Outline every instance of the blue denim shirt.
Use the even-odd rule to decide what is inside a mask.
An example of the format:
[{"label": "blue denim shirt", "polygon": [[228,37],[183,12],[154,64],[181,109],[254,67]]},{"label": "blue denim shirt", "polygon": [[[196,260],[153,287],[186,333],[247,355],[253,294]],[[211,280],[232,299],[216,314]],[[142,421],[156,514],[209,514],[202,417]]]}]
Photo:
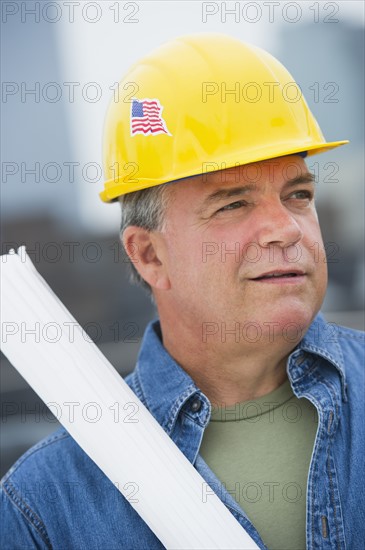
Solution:
[{"label": "blue denim shirt", "polygon": [[[363,505],[364,485],[364,333],[326,323],[322,316],[318,315],[304,338],[288,358],[287,371],[294,393],[311,401],[317,409],[319,422],[308,478],[307,497],[307,549],[363,550],[365,537],[365,521]],[[2,480],[1,550],[45,548],[58,550],[135,549],[157,550],[164,547],[135,511],[129,502],[83,451],[64,428],[56,432],[33,447],[19,459]],[[244,528],[262,549],[266,548],[256,530],[242,510],[199,455],[199,448],[210,417],[210,403],[183,369],[172,359],[161,343],[160,325],[157,321],[147,326],[136,368],[126,379],[131,388]]]}]

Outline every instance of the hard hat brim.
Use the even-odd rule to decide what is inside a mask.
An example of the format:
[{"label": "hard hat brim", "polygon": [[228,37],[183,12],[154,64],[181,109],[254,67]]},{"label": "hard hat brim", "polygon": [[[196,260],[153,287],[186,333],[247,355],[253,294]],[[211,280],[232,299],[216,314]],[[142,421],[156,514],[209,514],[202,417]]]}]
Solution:
[{"label": "hard hat brim", "polygon": [[[349,139],[340,141],[328,142],[308,145],[302,144],[299,146],[294,146],[285,148],[276,146],[273,146],[272,150],[266,149],[265,154],[261,151],[258,151],[256,157],[250,150],[250,159],[244,159],[244,154],[241,162],[237,162],[237,154],[231,159],[223,159],[214,163],[219,167],[205,172],[205,173],[214,172],[223,168],[219,168],[224,162],[224,168],[230,168],[234,166],[240,166],[291,155],[298,153],[305,152],[310,156],[322,153],[349,143]],[[99,195],[102,201],[106,203],[114,202],[118,197],[128,193],[145,189],[174,181],[178,181],[201,174],[201,172],[194,174],[189,173],[183,174],[178,178],[171,179],[167,174],[165,179],[154,180],[145,178],[140,181],[138,186],[135,182],[131,185],[122,180],[122,178],[116,179],[111,179],[105,182],[105,189]],[[130,189],[133,185],[133,190]]]}]

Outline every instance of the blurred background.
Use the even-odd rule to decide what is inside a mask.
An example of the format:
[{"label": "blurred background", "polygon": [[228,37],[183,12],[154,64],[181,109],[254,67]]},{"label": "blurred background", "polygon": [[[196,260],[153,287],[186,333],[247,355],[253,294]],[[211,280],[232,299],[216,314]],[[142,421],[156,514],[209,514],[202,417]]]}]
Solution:
[{"label": "blurred background", "polygon": [[[323,310],[328,320],[364,329],[364,275],[364,2],[178,2],[174,1],[118,2],[81,2],[2,2],[1,63],[2,93],[1,253],[23,244],[40,272],[73,315],[123,376],[133,369],[145,326],[157,313],[142,290],[129,284],[126,258],[119,244],[119,206],[102,204],[98,197],[102,187],[101,148],[104,113],[120,79],[130,64],[153,48],[178,35],[197,32],[222,32],[265,48],[282,61],[297,81],[328,140],[350,139],[349,145],[308,160],[308,166],[318,177],[317,202],[324,240],[327,245],[330,282]],[[30,445],[57,428],[57,422],[3,355],[1,366],[1,476]]]}]

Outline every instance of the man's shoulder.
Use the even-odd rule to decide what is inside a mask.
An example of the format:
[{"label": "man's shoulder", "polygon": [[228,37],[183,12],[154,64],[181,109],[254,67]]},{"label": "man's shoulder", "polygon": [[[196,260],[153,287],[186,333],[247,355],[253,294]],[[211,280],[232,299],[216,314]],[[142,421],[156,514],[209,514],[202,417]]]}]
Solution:
[{"label": "man's shoulder", "polygon": [[29,449],[10,469],[1,481],[0,500],[1,513],[0,518],[0,546],[6,550],[17,548],[37,548],[41,549],[62,548],[103,548],[107,539],[110,550],[120,548],[120,540],[124,542],[126,548],[162,548],[157,538],[136,512],[129,502],[139,502],[131,499],[138,491],[138,484],[131,482],[126,484],[126,496],[119,489],[119,484],[112,482],[83,450],[65,428],[61,428]]},{"label": "man's shoulder", "polygon": [[324,369],[322,374],[329,375],[326,371],[329,365],[336,367],[337,371],[341,375],[343,392],[346,392],[346,383],[350,392],[358,393],[363,386],[363,381],[365,368],[365,334],[363,331],[348,327],[332,321],[328,321],[322,313],[319,313],[301,343],[302,350],[318,356],[316,364],[320,369]]},{"label": "man's shoulder", "polygon": [[52,513],[54,505],[54,492],[58,493],[64,478],[72,481],[74,468],[70,467],[79,457],[82,451],[64,428],[60,428],[34,445],[19,458],[4,476],[1,481],[0,493],[1,499],[1,516],[4,523],[1,530],[1,545],[5,548],[19,547],[30,548],[32,544],[38,548],[52,548],[46,528],[42,518]]},{"label": "man's shoulder", "polygon": [[349,392],[354,396],[357,394],[361,407],[364,399],[364,386],[365,364],[365,332],[347,327],[336,325],[337,331],[337,342],[340,348],[342,357],[342,363]]},{"label": "man's shoulder", "polygon": [[337,334],[339,338],[342,338],[346,340],[357,342],[363,345],[364,345],[365,339],[365,332],[361,330],[356,329],[341,325],[333,323],[331,323],[331,325],[336,327]]},{"label": "man's shoulder", "polygon": [[325,346],[330,351],[332,358],[335,358],[343,373],[345,382],[347,387],[347,392],[353,404],[358,403],[362,407],[364,396],[364,392],[363,388],[365,371],[365,332],[337,324],[333,323],[328,323],[324,338],[330,342]]},{"label": "man's shoulder", "polygon": [[60,494],[71,490],[71,485],[85,487],[92,483],[101,484],[105,477],[100,469],[72,437],[65,428],[61,427],[31,447],[15,462],[1,480],[1,489],[11,500],[24,499],[31,503],[52,499],[50,495],[54,491]]},{"label": "man's shoulder", "polygon": [[319,344],[323,347],[333,348],[333,345],[338,346],[342,349],[351,350],[351,349],[362,354],[364,353],[365,336],[365,332],[339,324],[333,321],[328,321],[323,315],[319,315],[313,324],[312,343]]},{"label": "man's shoulder", "polygon": [[69,469],[85,454],[65,428],[61,427],[45,438],[44,438],[30,448],[18,459],[4,476],[1,481],[1,485],[4,487],[16,485],[31,478],[36,480],[39,476],[44,480],[54,481],[63,467],[63,472],[66,463]]},{"label": "man's shoulder", "polygon": [[[364,367],[365,333],[363,331],[336,324],[337,325],[333,325],[337,341],[341,348],[343,353],[352,353],[351,357],[354,359],[356,358],[360,360],[360,364]],[[344,355],[344,359],[346,360],[346,355]]]}]

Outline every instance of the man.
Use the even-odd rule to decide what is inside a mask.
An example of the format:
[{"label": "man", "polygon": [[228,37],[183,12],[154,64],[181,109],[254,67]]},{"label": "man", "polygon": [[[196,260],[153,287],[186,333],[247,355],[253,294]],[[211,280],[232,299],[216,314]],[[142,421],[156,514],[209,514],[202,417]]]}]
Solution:
[{"label": "man", "polygon": [[[136,369],[126,381],[208,483],[202,489],[203,500],[214,490],[260,548],[301,549],[362,548],[365,521],[360,508],[363,482],[363,376],[362,333],[327,324],[319,312],[325,293],[327,278],[325,254],[314,203],[314,181],[305,164],[305,156],[327,150],[346,142],[326,143],[315,120],[288,71],[266,52],[221,35],[184,37],[160,48],[131,69],[119,87],[128,93],[109,108],[106,125],[105,160],[107,181],[101,199],[108,201],[119,199],[122,206],[122,241],[133,265],[134,275],[154,296],[160,319],[147,327]],[[27,452],[3,479],[4,548],[162,548],[160,541],[63,428]]]}]

